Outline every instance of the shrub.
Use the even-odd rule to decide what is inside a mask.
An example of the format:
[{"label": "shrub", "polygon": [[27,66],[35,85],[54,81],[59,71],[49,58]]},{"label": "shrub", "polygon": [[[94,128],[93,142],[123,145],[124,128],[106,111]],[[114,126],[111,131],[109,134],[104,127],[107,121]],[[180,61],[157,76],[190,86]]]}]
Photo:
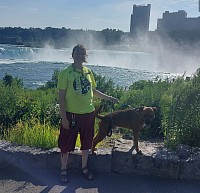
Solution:
[{"label": "shrub", "polygon": [[57,68],[57,70],[55,70],[52,76],[51,80],[47,81],[44,86],[39,87],[38,90],[41,90],[39,89],[44,90],[45,90],[53,88],[56,88],[57,87],[58,77],[58,76],[60,72]]},{"label": "shrub", "polygon": [[10,75],[6,73],[3,79],[3,84],[6,86],[10,86],[15,85],[19,87],[23,87],[23,83],[22,79],[16,78],[14,78]]},{"label": "shrub", "polygon": [[[200,136],[200,86],[200,69],[189,79],[185,80],[184,76],[176,78],[174,81],[157,79],[156,81],[139,81],[132,84],[126,91],[122,87],[116,86],[112,80],[108,80],[104,77],[94,74],[97,84],[97,89],[103,92],[116,97],[120,99],[120,103],[113,107],[109,102],[101,101],[95,98],[95,106],[101,105],[99,103],[104,103],[104,111],[116,110],[125,108],[129,105],[133,108],[144,106],[157,106],[156,119],[151,128],[147,130],[143,130],[141,133],[141,138],[155,138],[164,136],[166,146],[174,148],[177,144],[181,143],[193,146],[200,146],[199,138]],[[58,96],[56,87],[58,75],[58,71],[55,71],[50,82],[46,84],[43,88],[35,90],[25,89],[14,81],[17,80],[9,75],[0,82],[0,123],[1,121],[0,128],[3,135],[11,134],[12,129],[6,131],[3,129],[13,128],[14,135],[19,136],[21,131],[16,131],[17,128],[30,128],[39,129],[39,127],[47,129],[46,128],[48,122],[48,127],[58,128],[60,117],[57,102],[58,104]],[[131,132],[123,128],[124,133]],[[35,126],[31,125],[33,120]],[[17,139],[12,136],[12,140]],[[43,139],[38,136],[38,138]]]},{"label": "shrub", "polygon": [[41,123],[36,119],[30,119],[32,120],[21,122],[23,121],[19,121],[10,131],[6,133],[6,137],[5,138],[13,143],[27,145],[31,147],[50,148],[52,148],[57,147],[58,135],[58,127],[53,127],[49,124],[44,122],[45,123]]},{"label": "shrub", "polygon": [[166,144],[169,146],[174,147],[178,144],[184,144],[192,146],[196,146],[200,147],[199,136],[200,138],[200,111],[199,113],[200,105],[200,87],[195,87],[190,83],[192,82],[186,83],[182,84],[181,84],[174,94],[172,99],[172,103],[169,112],[166,122],[167,122],[166,135]]}]

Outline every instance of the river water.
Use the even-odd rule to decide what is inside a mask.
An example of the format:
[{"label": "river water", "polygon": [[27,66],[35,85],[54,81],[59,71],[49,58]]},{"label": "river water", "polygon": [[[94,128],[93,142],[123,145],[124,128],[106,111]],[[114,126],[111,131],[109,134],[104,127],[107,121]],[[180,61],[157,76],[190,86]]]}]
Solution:
[{"label": "river water", "polygon": [[[19,78],[23,79],[24,86],[30,88],[37,88],[42,85],[49,80],[51,80],[54,70],[60,70],[64,68],[72,62],[71,55],[72,48],[62,49],[54,49],[48,46],[44,48],[32,48],[20,46],[8,45],[0,45],[0,78],[4,77],[6,73]],[[172,78],[180,74],[176,72],[171,72],[163,71],[159,68],[160,64],[160,56],[156,54],[153,54],[141,52],[126,51],[112,50],[88,50],[88,57],[86,66],[90,67],[95,73],[104,76],[108,79],[112,79],[116,85],[119,85],[124,87],[129,86],[134,82],[140,80],[154,80],[157,76],[163,79],[168,78]]]}]

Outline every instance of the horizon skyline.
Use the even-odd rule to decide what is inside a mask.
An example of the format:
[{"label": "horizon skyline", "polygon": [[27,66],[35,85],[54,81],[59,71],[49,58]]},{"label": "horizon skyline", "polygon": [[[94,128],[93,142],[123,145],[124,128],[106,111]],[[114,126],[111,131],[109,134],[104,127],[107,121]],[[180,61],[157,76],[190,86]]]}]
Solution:
[{"label": "horizon skyline", "polygon": [[112,0],[108,1],[104,0],[86,0],[83,2],[80,0],[72,1],[74,0],[61,0],[58,2],[47,0],[39,1],[41,0],[17,0],[19,1],[11,0],[0,0],[0,7],[1,17],[5,19],[0,19],[0,27],[15,27],[30,28],[30,27],[43,29],[47,27],[58,28],[62,28],[62,27],[74,29],[92,30],[99,31],[109,28],[110,29],[122,30],[124,32],[130,32],[130,21],[131,15],[133,11],[133,5],[144,5],[151,4],[151,8],[149,28],[150,31],[154,31],[157,27],[157,19],[162,18],[162,14],[166,11],[173,12],[178,12],[178,10],[185,10],[188,18],[192,17],[192,18],[200,16],[199,9],[199,0],[176,0],[168,0],[167,2],[164,0],[145,0],[141,2],[140,0]]}]

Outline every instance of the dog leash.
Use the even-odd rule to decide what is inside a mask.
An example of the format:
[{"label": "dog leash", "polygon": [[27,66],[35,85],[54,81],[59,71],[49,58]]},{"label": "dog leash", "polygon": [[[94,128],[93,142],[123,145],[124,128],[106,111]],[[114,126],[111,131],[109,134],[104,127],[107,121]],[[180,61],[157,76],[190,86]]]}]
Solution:
[{"label": "dog leash", "polygon": [[113,106],[113,102],[111,103],[110,112],[110,121],[107,134],[108,137],[111,137],[112,135],[113,122],[112,115]]},{"label": "dog leash", "polygon": [[[113,123],[112,114],[114,107],[113,101],[112,103],[111,101],[110,114],[110,120],[107,134],[108,137],[111,137],[112,135]],[[129,107],[130,109],[131,106],[124,103],[122,105],[125,107]]]},{"label": "dog leash", "polygon": [[121,103],[121,107],[124,108],[133,108],[131,106],[125,103]]}]

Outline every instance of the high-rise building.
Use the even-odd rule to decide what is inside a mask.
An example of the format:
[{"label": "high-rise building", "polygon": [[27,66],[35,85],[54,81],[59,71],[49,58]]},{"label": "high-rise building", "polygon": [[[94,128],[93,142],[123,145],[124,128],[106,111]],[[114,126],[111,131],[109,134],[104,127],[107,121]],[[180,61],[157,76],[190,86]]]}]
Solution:
[{"label": "high-rise building", "polygon": [[200,11],[200,0],[199,1],[199,13]]},{"label": "high-rise building", "polygon": [[174,12],[170,13],[169,11],[165,11],[163,14],[163,18],[162,19],[158,19],[157,26],[157,30],[161,32],[169,32],[173,31],[188,30],[199,30],[200,28],[200,17],[194,18],[188,18],[187,15],[186,11],[182,10],[177,11],[179,12]]},{"label": "high-rise building", "polygon": [[145,33],[149,31],[149,26],[150,14],[150,10],[151,6],[149,3],[147,6],[139,5],[133,5],[133,13],[131,15],[130,30],[130,34],[133,35],[138,35],[140,33]]}]

